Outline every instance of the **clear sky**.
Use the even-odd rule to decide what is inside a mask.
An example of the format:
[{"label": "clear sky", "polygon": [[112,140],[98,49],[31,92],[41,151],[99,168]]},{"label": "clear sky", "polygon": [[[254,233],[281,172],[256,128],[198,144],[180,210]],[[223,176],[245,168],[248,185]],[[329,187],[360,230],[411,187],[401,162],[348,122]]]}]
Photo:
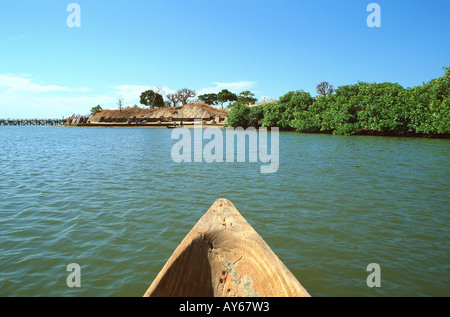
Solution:
[{"label": "clear sky", "polygon": [[[124,98],[125,106],[139,105],[139,93],[149,88],[161,86],[168,92],[187,87],[200,93],[215,92],[225,88],[237,93],[247,89],[254,92],[257,98],[277,98],[289,91],[302,89],[316,96],[315,87],[320,81],[328,81],[336,87],[359,82],[395,82],[407,87],[419,85],[443,74],[442,66],[450,66],[450,0],[444,0],[165,0],[77,0],[20,0],[14,1],[0,0],[0,118],[59,118],[77,114],[88,114],[91,108],[99,104],[104,108],[117,109],[116,98]],[[365,11],[372,1],[380,5],[381,11],[381,27],[369,28],[366,21],[371,12]],[[70,28],[67,24],[68,13],[67,6],[73,2],[79,4],[81,26]]]}]

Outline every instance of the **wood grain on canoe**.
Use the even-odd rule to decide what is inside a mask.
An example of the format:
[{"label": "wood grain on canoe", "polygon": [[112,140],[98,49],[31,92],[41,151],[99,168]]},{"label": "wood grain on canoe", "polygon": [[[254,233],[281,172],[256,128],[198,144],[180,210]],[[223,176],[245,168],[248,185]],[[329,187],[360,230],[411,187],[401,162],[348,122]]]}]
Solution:
[{"label": "wood grain on canoe", "polygon": [[247,221],[242,216],[232,203],[225,199],[218,199],[192,229],[176,249],[146,292],[143,297],[300,297],[309,297],[308,293],[294,276]]}]

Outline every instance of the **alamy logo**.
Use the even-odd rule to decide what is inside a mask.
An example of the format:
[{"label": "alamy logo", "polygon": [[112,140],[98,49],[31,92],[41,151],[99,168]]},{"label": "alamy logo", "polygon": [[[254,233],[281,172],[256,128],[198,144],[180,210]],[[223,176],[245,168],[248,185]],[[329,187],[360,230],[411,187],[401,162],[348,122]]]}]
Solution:
[{"label": "alamy logo", "polygon": [[67,6],[66,10],[67,12],[71,12],[68,16],[66,22],[67,26],[71,28],[76,27],[78,28],[81,27],[81,9],[79,4],[75,3],[72,3]]},{"label": "alamy logo", "polygon": [[66,283],[68,287],[72,288],[76,287],[77,288],[81,287],[81,268],[79,264],[75,263],[72,263],[67,266],[66,270],[67,272],[71,272],[66,279]]},{"label": "alamy logo", "polygon": [[366,10],[367,12],[371,12],[371,13],[367,18],[366,22],[368,27],[372,28],[375,27],[381,27],[381,8],[379,4],[375,3],[371,3],[367,6]]},{"label": "alamy logo", "polygon": [[376,287],[378,288],[381,287],[381,268],[379,264],[375,263],[370,263],[367,267],[366,271],[372,273],[368,275],[368,276],[366,280],[367,286],[371,288]]},{"label": "alamy logo", "polygon": [[[204,162],[208,163],[219,162],[224,162],[224,138],[226,143],[225,148],[225,160],[227,163],[240,162],[246,162],[247,153],[246,149],[248,149],[248,162],[258,163],[258,158],[261,163],[268,163],[268,165],[263,165],[259,168],[261,173],[277,173],[279,166],[279,128],[272,128],[270,135],[270,154],[268,150],[269,144],[267,128],[260,128],[259,131],[252,127],[244,130],[243,128],[226,128],[225,130],[215,127],[210,127],[203,129],[201,121],[195,120],[194,129],[182,128],[173,129],[171,138],[178,141],[173,145],[171,153],[172,160],[177,163]],[[203,140],[211,140],[204,147]],[[246,142],[248,136],[248,148]],[[225,139],[223,133],[225,133]]]}]

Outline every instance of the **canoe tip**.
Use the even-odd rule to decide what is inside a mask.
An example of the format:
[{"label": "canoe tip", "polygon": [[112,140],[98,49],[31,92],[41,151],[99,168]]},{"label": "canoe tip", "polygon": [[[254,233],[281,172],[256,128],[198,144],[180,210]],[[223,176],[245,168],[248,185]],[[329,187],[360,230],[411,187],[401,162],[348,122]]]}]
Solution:
[{"label": "canoe tip", "polygon": [[148,297],[160,296],[172,297],[252,296],[256,294],[269,297],[310,296],[296,278],[249,223],[243,217],[231,201],[225,198],[219,198],[214,203],[180,243],[143,296]]},{"label": "canoe tip", "polygon": [[233,204],[229,199],[223,198],[218,198],[215,202],[214,204],[222,204],[229,205],[229,204],[233,205]]},{"label": "canoe tip", "polygon": [[237,211],[237,209],[233,202],[228,199],[224,198],[220,198],[216,200],[211,207],[212,210],[216,209],[217,210],[223,210],[229,208],[230,208]]}]

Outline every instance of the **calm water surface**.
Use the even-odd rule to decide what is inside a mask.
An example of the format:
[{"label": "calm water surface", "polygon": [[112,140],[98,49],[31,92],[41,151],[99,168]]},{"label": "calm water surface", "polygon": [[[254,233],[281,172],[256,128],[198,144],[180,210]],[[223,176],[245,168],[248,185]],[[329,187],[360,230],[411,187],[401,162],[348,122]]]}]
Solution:
[{"label": "calm water surface", "polygon": [[[260,174],[261,163],[174,163],[171,158],[171,149],[174,143],[169,129],[60,128],[52,127],[5,127],[0,128],[0,296],[142,296],[165,262],[184,237],[217,198],[229,198],[249,222],[313,296],[450,296],[450,141],[418,138],[346,137],[289,133],[280,133],[280,168],[276,174]],[[71,262],[81,265],[81,288],[70,288],[66,285],[67,267]],[[366,267],[371,263],[378,263],[381,268],[381,288],[368,288]]]}]

